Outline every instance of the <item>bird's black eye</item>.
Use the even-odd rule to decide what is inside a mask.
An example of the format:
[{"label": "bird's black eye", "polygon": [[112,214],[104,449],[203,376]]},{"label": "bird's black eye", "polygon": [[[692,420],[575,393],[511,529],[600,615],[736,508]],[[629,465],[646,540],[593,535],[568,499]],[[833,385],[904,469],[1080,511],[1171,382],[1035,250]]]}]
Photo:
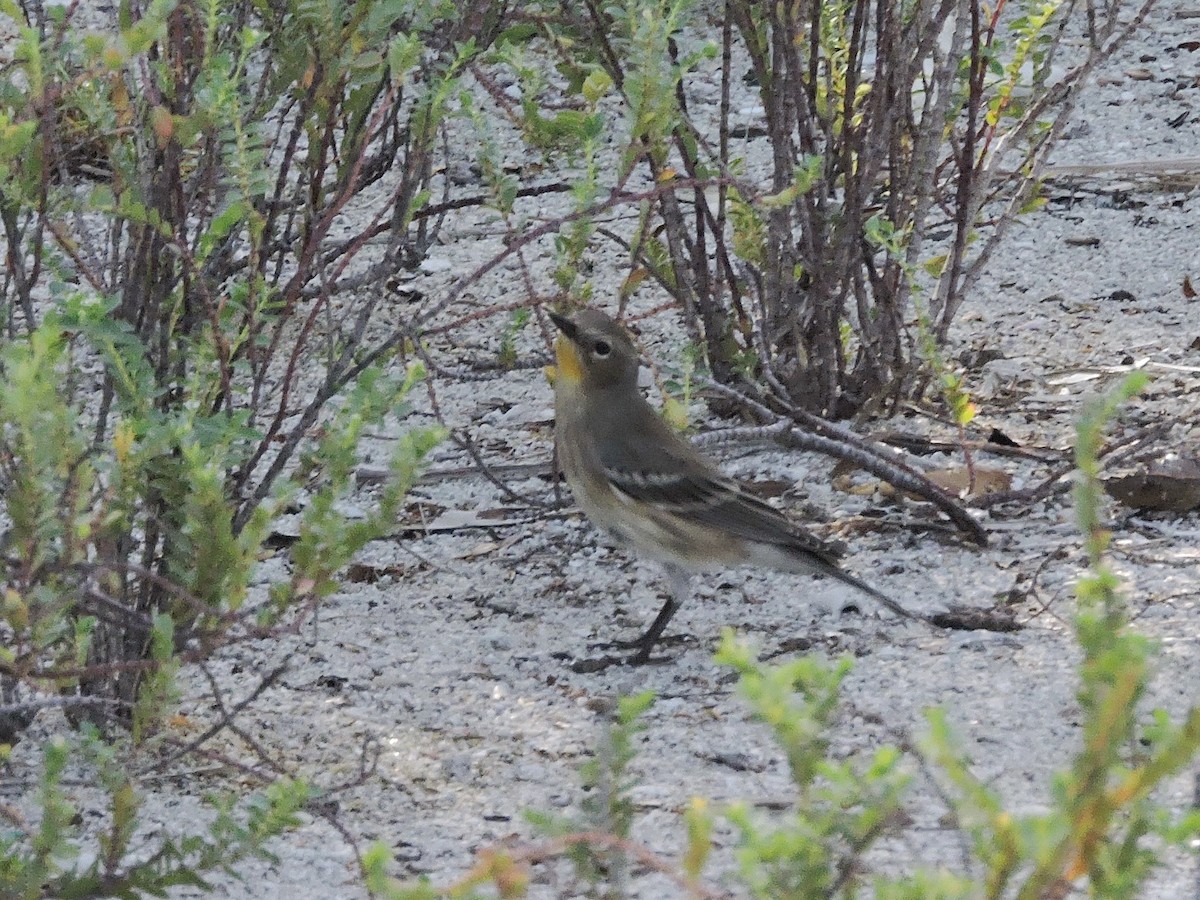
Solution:
[{"label": "bird's black eye", "polygon": [[594,346],[594,352],[599,357],[606,357],[610,354],[612,349],[609,343],[599,339]]}]

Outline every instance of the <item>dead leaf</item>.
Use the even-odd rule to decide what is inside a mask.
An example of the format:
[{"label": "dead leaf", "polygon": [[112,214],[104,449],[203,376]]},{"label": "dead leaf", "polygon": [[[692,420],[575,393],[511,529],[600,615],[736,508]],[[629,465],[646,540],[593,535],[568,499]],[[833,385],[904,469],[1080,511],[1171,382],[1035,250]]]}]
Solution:
[{"label": "dead leaf", "polygon": [[521,535],[515,535],[500,541],[485,541],[478,544],[459,555],[455,558],[462,560],[468,560],[487,555],[504,550],[516,543],[520,539]]},{"label": "dead leaf", "polygon": [[987,439],[987,443],[1007,447],[1018,448],[1022,446],[997,428],[993,428]]},{"label": "dead leaf", "polygon": [[649,275],[649,271],[643,267],[637,267],[631,271],[621,284],[619,291],[620,296],[622,299],[630,297],[637,289],[640,285]]},{"label": "dead leaf", "polygon": [[1184,297],[1189,299],[1197,297],[1197,291],[1190,280],[1190,276],[1186,275],[1185,274],[1182,285],[1182,292]]},{"label": "dead leaf", "polygon": [[[976,496],[1005,492],[1011,490],[1011,476],[1002,470],[976,466],[973,490],[971,490],[971,479],[966,466],[957,468],[937,469],[924,472],[925,477],[943,491],[959,497]],[[887,482],[875,481],[855,485],[847,474],[838,479],[834,479],[834,488],[843,492],[857,496],[878,494],[891,497],[901,494],[915,500],[924,500],[919,495],[899,490]]]},{"label": "dead leaf", "polygon": [[394,564],[377,566],[361,563],[355,563],[348,566],[346,572],[346,577],[349,582],[356,583],[374,584],[389,576],[395,578],[402,576],[406,570],[404,566]]},{"label": "dead leaf", "polygon": [[1124,505],[1139,509],[1179,512],[1187,512],[1200,507],[1200,463],[1188,457],[1172,457],[1150,464],[1143,472],[1106,479],[1103,484],[1106,492]]},{"label": "dead leaf", "polygon": [[497,541],[485,541],[469,549],[455,558],[460,559],[473,559],[478,557],[487,555],[497,550],[502,545]]},{"label": "dead leaf", "polygon": [[965,466],[960,468],[934,470],[924,473],[928,479],[947,492],[960,497],[985,495],[1010,491],[1012,483],[1011,475],[1002,470],[975,466],[974,471],[974,482],[972,486],[971,474]]},{"label": "dead leaf", "polygon": [[858,469],[857,465],[843,460],[839,460],[830,476],[833,489],[840,492],[858,496],[870,495],[879,490],[895,492],[885,483],[873,481],[865,485],[857,484],[854,477]]}]

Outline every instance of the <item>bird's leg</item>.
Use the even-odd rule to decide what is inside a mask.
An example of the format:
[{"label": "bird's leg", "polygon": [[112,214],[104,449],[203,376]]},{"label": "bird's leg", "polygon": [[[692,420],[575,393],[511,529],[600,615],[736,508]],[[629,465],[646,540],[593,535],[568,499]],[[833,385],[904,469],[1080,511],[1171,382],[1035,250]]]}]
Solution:
[{"label": "bird's leg", "polygon": [[[688,597],[690,592],[690,575],[685,569],[672,565],[666,565],[666,572],[668,576],[669,596],[651,625],[640,637],[631,641],[622,640],[590,645],[590,649],[619,649],[637,651],[623,662],[629,665],[641,665],[651,662],[651,654],[662,638],[663,633],[676,612]],[[622,661],[612,657],[605,657],[601,660],[587,660],[588,671],[596,671],[596,663],[602,663],[605,667]]]},{"label": "bird's leg", "polygon": [[690,574],[685,570],[675,565],[666,565],[669,596],[655,619],[643,635],[629,644],[638,651],[629,659],[629,664],[638,665],[649,662],[652,652],[673,616],[683,604],[690,592]]}]

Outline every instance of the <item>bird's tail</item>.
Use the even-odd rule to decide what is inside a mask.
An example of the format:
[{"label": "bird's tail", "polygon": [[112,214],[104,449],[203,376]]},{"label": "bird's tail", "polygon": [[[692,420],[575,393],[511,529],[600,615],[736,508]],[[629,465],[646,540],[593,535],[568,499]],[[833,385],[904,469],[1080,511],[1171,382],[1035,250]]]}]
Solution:
[{"label": "bird's tail", "polygon": [[822,554],[809,547],[780,546],[772,543],[750,544],[750,549],[756,553],[755,561],[760,564],[790,572],[826,575],[853,587],[862,592],[869,595],[886,608],[902,618],[931,622],[929,616],[910,611],[887,595],[839,567],[834,557]]},{"label": "bird's tail", "polygon": [[873,598],[886,608],[903,618],[922,620],[928,621],[928,616],[910,611],[899,603],[860,579],[830,564],[825,572],[839,581],[854,587]]}]

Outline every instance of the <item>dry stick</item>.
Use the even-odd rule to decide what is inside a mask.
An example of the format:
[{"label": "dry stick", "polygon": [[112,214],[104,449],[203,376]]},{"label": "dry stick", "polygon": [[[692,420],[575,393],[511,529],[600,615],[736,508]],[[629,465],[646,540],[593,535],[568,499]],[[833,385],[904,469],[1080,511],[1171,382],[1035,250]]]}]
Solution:
[{"label": "dry stick", "polygon": [[887,731],[894,745],[907,756],[915,761],[919,771],[936,796],[944,805],[946,812],[939,820],[950,819],[946,823],[957,836],[960,867],[963,872],[971,872],[974,867],[974,855],[967,830],[963,825],[958,813],[958,807],[938,776],[943,774],[940,767],[935,768],[928,757],[916,744],[907,730],[888,726]]},{"label": "dry stick", "polygon": [[[402,344],[408,335],[401,329],[396,329],[373,350],[365,354],[352,365],[346,365],[349,360],[354,358],[354,347],[348,344],[331,369],[331,374],[300,414],[299,420],[291,429],[278,448],[268,469],[249,498],[244,502],[234,522],[236,529],[243,527],[256,507],[270,492],[275,480],[282,472],[292,457],[292,453],[318,419],[325,403],[352,380]],[[266,453],[268,440],[264,438],[254,456],[242,468],[244,475],[238,483],[246,483],[253,469]],[[359,326],[364,328],[371,309],[366,309]],[[279,422],[289,412],[280,402]],[[290,372],[285,378],[293,377]]]},{"label": "dry stick", "polygon": [[[421,333],[426,336],[452,332],[472,323],[484,320],[503,313],[526,309],[530,306],[530,301],[525,298],[507,303],[490,305],[486,308],[475,311],[445,324],[426,329]],[[534,364],[538,367],[545,365],[545,361],[540,361]],[[529,295],[534,295],[536,291],[528,290]]]},{"label": "dry stick", "polygon": [[510,488],[493,472],[492,468],[483,458],[475,444],[464,430],[450,430],[449,435],[454,443],[469,454],[486,480],[499,490],[508,500],[526,505],[535,508],[547,505],[543,500],[528,497]]},{"label": "dry stick", "polygon": [[102,278],[94,272],[82,255],[82,251],[60,225],[52,220],[47,220],[46,225],[57,241],[60,249],[67,254],[75,265],[77,272],[82,275],[95,292],[99,295],[107,294]]},{"label": "dry stick", "polygon": [[[1029,618],[1040,618],[1043,613],[1050,616],[1061,625],[1069,628],[1070,624],[1052,608],[1053,599],[1044,601],[1037,596],[1038,608]],[[1034,595],[1037,590],[1037,586],[1045,571],[1054,559],[1054,555],[1044,555],[1031,577],[1030,586],[1027,596]]]},{"label": "dry stick", "polygon": [[[202,747],[194,751],[196,755],[216,764],[222,768],[227,769],[256,780],[262,784],[268,784],[279,775],[274,772],[265,772],[254,766],[228,756],[220,751]],[[185,741],[167,734],[164,738],[164,743],[177,747],[183,746]],[[156,773],[150,776],[159,779],[165,775]],[[165,777],[172,777],[170,773],[166,773]]]},{"label": "dry stick", "polygon": [[[218,684],[210,669],[203,663],[200,667],[213,692],[213,699],[221,715],[220,728],[226,728],[243,740],[267,769],[282,777],[293,777],[291,773],[264,747],[252,736],[234,722],[234,716],[265,689],[266,684],[260,684],[251,696],[242,701],[231,711],[227,710]],[[273,680],[279,676],[289,664],[285,661],[268,675]]]},{"label": "dry stick", "polygon": [[[704,151],[722,177],[713,183],[718,189],[718,209],[714,216],[703,190],[693,190],[698,235],[703,235],[705,227],[711,233],[715,258],[715,285],[707,274],[705,256],[692,252],[691,267],[697,271],[711,298],[705,302],[711,304],[720,292],[722,284],[729,289],[732,309],[741,319],[745,316],[734,265],[725,239],[728,186],[735,185],[742,197],[751,198],[762,193],[756,185],[730,171],[728,160],[728,142],[730,42],[732,38],[732,19],[727,15],[723,18],[722,95],[718,148],[714,150],[702,131],[694,125],[681,100],[681,121],[674,133],[674,143],[685,162],[690,177],[696,177],[696,166],[688,148],[688,141]],[[660,287],[676,298],[686,310],[688,303],[675,279],[666,278],[658,267],[644,255],[640,244],[636,251],[610,232],[608,236],[628,249],[654,276]],[[706,340],[710,345],[715,336],[706,333]],[[642,241],[646,236],[646,229],[641,229]],[[682,85],[678,89],[682,97]]]},{"label": "dry stick", "polygon": [[782,419],[793,426],[779,432],[775,439],[787,446],[814,451],[851,462],[898,487],[927,499],[940,509],[980,546],[986,546],[988,541],[986,530],[959,503],[915,469],[901,462],[884,457],[866,441],[849,430],[797,408],[790,409],[787,416],[782,416],[736,389],[710,382],[707,387],[745,406],[773,427]]},{"label": "dry stick", "polygon": [[[26,680],[91,679],[110,676],[128,672],[145,672],[156,671],[163,665],[160,661],[153,659],[134,659],[60,669],[56,668],[39,670],[35,672],[24,671],[8,662],[0,661],[0,672],[13,678]],[[198,651],[187,651],[175,655],[174,660],[184,663],[195,662],[203,655]]]},{"label": "dry stick", "polygon": [[548,221],[513,238],[507,246],[461,280],[439,301],[415,316],[410,323],[409,329],[414,335],[433,319],[458,301],[467,290],[496,268],[514,253],[573,222],[599,214],[623,205],[635,205],[641,202],[655,199],[667,192],[708,184],[716,184],[721,179],[707,179],[702,182],[693,179],[679,178],[640,192],[626,192],[623,188],[624,181],[615,186],[607,198],[599,202]]},{"label": "dry stick", "polygon": [[[1200,172],[1200,157],[1178,157],[1162,159],[1142,159],[1117,162],[1045,166],[1041,173],[1048,179],[1088,177],[1105,174],[1117,175],[1128,178],[1141,177],[1164,179],[1173,176],[1193,176]],[[1017,172],[1009,172],[1005,175],[1016,176]]]},{"label": "dry stick", "polygon": [[[202,747],[193,752],[197,755],[214,762],[223,767],[255,779],[263,784],[268,784],[278,777],[291,777],[289,773],[271,759],[265,759],[264,763],[271,772],[266,772],[214,750]],[[355,839],[348,829],[342,824],[328,804],[322,803],[309,803],[305,808],[324,819],[343,839],[354,855],[360,871],[365,872],[362,857]],[[175,738],[167,736],[166,742],[174,746],[180,746],[183,742]],[[239,737],[246,739],[244,733],[239,732]]]},{"label": "dry stick", "polygon": [[[1067,462],[1057,467],[1038,485],[1024,490],[993,493],[970,499],[969,503],[972,507],[987,508],[1010,502],[1031,503],[1059,493],[1064,493],[1072,487],[1072,482],[1062,480],[1076,469],[1074,462]],[[1175,417],[1166,422],[1157,423],[1111,443],[1098,455],[1109,466],[1116,465],[1140,451],[1145,443],[1165,435],[1182,419]]]},{"label": "dry stick", "polygon": [[[921,115],[921,123],[945,121],[950,102],[955,93],[952,86],[966,39],[967,16],[955,16],[955,28],[945,52],[941,50],[937,38],[950,14],[954,0],[944,0],[942,5],[924,19],[923,39],[916,52],[928,55],[933,65],[932,74],[933,90],[925,92]],[[924,223],[935,200],[934,189],[942,129],[924,127],[917,130],[913,140],[910,179],[892,194],[897,196],[914,196],[911,221]],[[928,228],[917,228],[906,248],[906,266],[914,271],[918,268]]]},{"label": "dry stick", "polygon": [[[143,637],[150,634],[153,629],[153,620],[148,614],[118,601],[89,583],[80,588],[80,596],[92,604],[81,603],[80,607],[99,622],[116,625],[132,633],[140,633]],[[102,614],[99,606],[107,611],[109,615]]]},{"label": "dry stick", "polygon": [[[946,441],[900,431],[875,432],[871,439],[876,442],[917,454],[948,453],[957,451],[965,445],[970,447],[972,451],[1045,463],[1061,462],[1069,455],[1070,451],[1038,446],[1010,446],[980,439],[961,441]],[[937,416],[932,416],[933,420],[947,424]],[[916,413],[921,413],[921,409],[914,409]]]},{"label": "dry stick", "polygon": [[[336,218],[358,189],[366,149],[381,123],[397,86],[391,85],[382,106],[372,116],[364,139],[341,191],[325,209],[306,238],[298,256],[300,263],[280,294],[284,311],[281,319],[291,319],[305,283],[310,275],[319,253],[321,244]],[[241,487],[264,456],[282,427],[287,414],[290,395],[297,381],[296,370],[308,344],[310,335],[329,299],[322,295],[322,302],[316,303],[305,318],[296,336],[280,382],[280,397],[276,411],[251,457],[243,466],[237,487]],[[255,503],[262,500],[285,463],[285,452],[290,452],[299,441],[299,435],[315,421],[320,406],[330,395],[329,387],[335,378],[326,378],[326,390],[319,392],[303,418],[281,451],[255,491],[251,502]],[[273,335],[266,352],[266,359],[273,359],[283,336],[284,328],[278,328]],[[248,512],[238,515],[236,524],[239,529],[248,518]],[[342,359],[351,351],[348,347]]]},{"label": "dry stick", "polygon": [[212,688],[214,701],[220,715],[219,719],[197,737],[180,747],[172,754],[155,762],[139,774],[162,774],[167,767],[193,753],[209,740],[227,727],[231,727],[234,717],[243,711],[279,679],[287,669],[289,664],[285,661],[266,674],[246,697],[231,708],[226,707],[220,689],[207,665],[200,663],[200,668]]},{"label": "dry stick", "polygon": [[114,698],[108,698],[93,696],[75,696],[62,696],[42,697],[0,706],[0,717],[19,715],[26,713],[38,711],[45,708],[72,708],[82,706],[111,706],[133,707],[130,702]]},{"label": "dry stick", "polygon": [[[1063,103],[1048,132],[1048,137],[1039,142],[1039,148],[1048,151],[1047,140],[1052,144],[1066,124],[1067,118],[1074,108],[1076,86],[1089,76],[1099,63],[1111,57],[1140,26],[1157,0],[1145,0],[1138,11],[1122,30],[1103,47],[1097,49],[1083,62],[1032,104],[1018,123],[997,140],[988,164],[981,169],[982,182],[976,198],[981,205],[988,186],[1003,173],[1000,167],[1008,145],[1022,139],[1034,128],[1047,108],[1059,102]],[[939,337],[943,337],[951,319],[965,296],[978,280],[996,248],[1002,233],[990,235],[975,258],[961,269],[955,299],[948,296],[938,328]],[[1033,164],[1027,183],[1032,183],[1042,172],[1047,154],[1038,155],[1036,148],[1024,157]],[[1025,200],[1023,191],[1018,191],[1002,215],[1001,221],[1011,221]]]},{"label": "dry stick", "polygon": [[[969,31],[970,51],[965,61],[969,63],[965,126],[961,146],[955,149],[958,173],[953,206],[955,213],[952,224],[954,231],[949,253],[928,310],[937,346],[943,344],[951,321],[956,310],[956,294],[954,288],[959,284],[970,237],[988,189],[987,171],[983,164],[992,133],[983,128],[987,136],[981,134],[980,116],[983,109],[984,89],[988,65],[984,57],[986,48],[981,42],[980,6],[976,1],[968,5],[972,24]],[[984,150],[977,150],[977,139],[985,136]],[[987,45],[990,46],[992,34],[987,34]]]},{"label": "dry stick", "polygon": [[[597,226],[596,233],[607,238],[630,256],[632,265],[639,265],[651,275],[660,288],[676,301],[679,307],[686,306],[683,292],[678,285],[673,283],[661,267],[644,255],[643,248],[646,241],[646,229],[640,229],[639,243],[636,247],[614,231],[604,226]],[[625,315],[625,308],[620,308],[617,317],[627,322],[631,319]],[[639,314],[636,318],[646,318],[649,314]]]},{"label": "dry stick", "polygon": [[[203,270],[196,265],[196,259],[181,230],[187,227],[189,220],[185,218],[184,222],[177,222],[163,242],[175,247],[182,262],[180,280],[184,282],[184,292],[188,282],[195,288],[211,328],[211,344],[216,351],[221,390],[215,401],[223,402],[229,415],[233,414],[232,364],[230,343],[220,321],[221,315],[227,305],[229,294],[223,291],[219,299],[214,299]],[[163,100],[145,57],[138,57],[138,67],[142,75],[141,84],[150,104],[162,104]],[[203,229],[198,222],[193,239],[198,247]],[[248,308],[255,308],[254,298],[252,293],[246,304]],[[186,202],[180,195],[179,200],[181,207],[186,207]]]},{"label": "dry stick", "polygon": [[[962,505],[920,473],[906,464],[884,458],[866,444],[859,445],[843,438],[851,436],[848,432],[838,438],[830,438],[793,427],[781,440],[786,446],[815,451],[853,463],[901,489],[922,497],[940,509],[981,548],[987,546],[988,538],[985,528],[972,517]],[[840,429],[830,423],[823,423],[837,434]]]},{"label": "dry stick", "polygon": [[[441,425],[445,426],[452,440],[469,454],[478,467],[477,471],[511,500],[533,507],[545,506],[545,502],[526,497],[512,489],[496,474],[491,466],[484,461],[474,444],[467,435],[449,427],[444,418],[431,380],[426,379],[425,383],[435,417]],[[466,372],[450,373],[437,365],[419,340],[413,340],[414,351],[433,372],[468,381],[487,381],[494,380],[494,376]]]},{"label": "dry stick", "polygon": [[[218,615],[214,614],[212,606],[196,596],[180,585],[156,571],[138,563],[125,560],[111,560],[94,565],[93,577],[97,579],[108,573],[124,576],[133,575],[138,579],[150,583],[172,599],[187,606],[190,611],[198,616],[214,619],[218,625],[228,626],[236,623],[241,616],[240,612],[232,610]],[[148,617],[144,621],[150,621]]]},{"label": "dry stick", "polygon": [[[540,844],[504,850],[505,855],[514,863],[535,864],[556,858],[576,847],[595,847],[618,851],[632,856],[645,867],[666,876],[692,896],[708,900],[716,900],[727,895],[715,893],[681,874],[676,867],[641,844],[603,831],[580,831],[558,837]],[[470,871],[445,889],[446,894],[455,895],[465,889],[490,879],[490,873],[494,871],[494,857],[485,850],[480,860]]]},{"label": "dry stick", "polygon": [[[296,777],[276,760],[274,756],[253,737],[232,720],[255,699],[288,668],[286,661],[268,674],[249,696],[227,711],[221,695],[220,688],[207,665],[200,666],[213,691],[214,700],[221,715],[221,721],[215,726],[216,730],[226,727],[247,744],[267,769],[282,777],[291,778]],[[327,796],[362,785],[375,774],[381,753],[381,749],[377,740],[368,736],[363,741],[359,759],[359,769],[356,775],[343,783],[326,787],[322,793]],[[337,817],[334,807],[328,803],[308,803],[305,808],[319,815],[340,834],[352,851],[360,870],[365,872],[361,855],[353,836]],[[195,746],[185,752],[197,752],[199,744],[192,742]]]},{"label": "dry stick", "polygon": [[[772,142],[777,148],[790,142],[786,135],[797,129],[805,149],[814,151],[818,138],[804,128],[813,114],[808,97],[802,92],[785,96],[776,91],[771,91],[766,87],[771,83],[763,68],[764,101],[769,109],[768,118],[774,133],[780,138]],[[804,254],[810,259],[830,258],[810,238],[821,226],[815,219],[825,215],[827,197],[814,198],[806,194],[794,211],[805,224],[797,229],[786,229],[780,232],[777,240],[772,239],[771,246],[786,246],[788,233],[797,230]],[[765,287],[759,283],[757,297],[764,322],[771,318],[766,314],[765,297],[778,295],[781,288],[776,277],[781,266],[786,268],[786,262],[775,260],[767,267],[771,283]],[[751,50],[755,65],[762,69],[761,58],[767,51],[755,43],[755,31],[746,25],[744,10],[735,4],[732,8],[735,19],[741,12],[738,27]],[[827,394],[834,390],[835,368],[840,369],[841,363],[838,347],[826,342],[820,351],[824,359],[838,360],[837,365],[822,367],[829,373],[822,383],[822,390]],[[798,72],[801,65],[798,57],[788,49],[795,43],[789,38],[782,47],[776,47],[777,56]],[[776,182],[774,186],[777,191],[785,185],[779,181],[791,168],[779,160],[777,153],[775,169]],[[845,240],[841,240],[836,252],[848,259],[854,248]],[[856,33],[862,26],[861,7],[856,7]],[[841,303],[850,287],[842,283],[837,301]],[[776,218],[785,214],[782,210],[772,216],[772,228],[776,229]],[[739,187],[749,197],[757,191]],[[832,264],[832,271],[840,271],[844,265]],[[699,138],[697,142],[711,152],[703,139]],[[751,276],[757,282],[762,281],[752,269]],[[718,248],[723,254],[726,246],[719,241]],[[786,30],[780,23],[776,23],[776,30]],[[820,272],[831,271],[828,263]],[[818,294],[823,288],[819,286],[815,290]],[[721,234],[720,230],[714,228],[714,233]],[[731,272],[731,267],[726,264],[726,270]],[[866,318],[864,314],[862,318],[865,326]],[[819,272],[817,277],[825,277]]]},{"label": "dry stick", "polygon": [[1063,463],[1053,469],[1049,475],[1039,484],[1031,488],[1014,491],[996,492],[973,498],[970,502],[973,507],[988,508],[1010,502],[1019,502],[1025,504],[1033,503],[1057,494],[1065,493],[1071,486],[1071,482],[1062,480],[1076,469],[1074,463]]},{"label": "dry stick", "polygon": [[[470,370],[459,367],[453,368],[443,366],[435,361],[423,344],[415,337],[409,333],[408,337],[412,344],[412,349],[415,355],[419,357],[428,372],[451,380],[465,382],[491,382],[497,379],[495,372],[483,372]],[[438,413],[438,420],[442,425],[449,427],[443,418]]]},{"label": "dry stick", "polygon": [[[432,379],[425,379],[424,383],[432,412],[437,421],[446,428],[448,434],[461,448],[466,450],[476,464],[478,472],[507,496],[519,502],[536,507],[545,507],[545,503],[541,501],[534,501],[521,495],[507,486],[491,466],[484,461],[471,441],[458,436],[455,429],[449,427],[442,411]],[[413,346],[418,356],[436,373],[440,368],[434,362],[419,340],[413,339]],[[469,381],[486,380],[473,373],[467,373],[471,376],[464,379]]]},{"label": "dry stick", "polygon": [[787,419],[782,417],[770,425],[759,426],[723,428],[698,435],[692,439],[692,444],[698,447],[707,447],[756,442],[778,442],[793,427],[793,423]]},{"label": "dry stick", "polygon": [[[310,590],[296,592],[303,602],[299,604],[292,619],[284,624],[269,626],[254,625],[255,616],[270,603],[244,607],[239,611],[227,613],[217,619],[219,623],[241,624],[245,629],[244,633],[230,634],[228,629],[201,633],[195,636],[196,645],[175,654],[171,660],[183,664],[198,663],[209,657],[218,646],[213,642],[219,639],[219,647],[223,649],[246,642],[297,634],[314,612],[321,599],[319,594]],[[0,672],[18,679],[50,680],[55,679],[91,679],[129,672],[153,672],[161,668],[164,662],[152,659],[128,659],[88,665],[43,669],[36,672],[25,672],[8,662],[0,660]]]}]

